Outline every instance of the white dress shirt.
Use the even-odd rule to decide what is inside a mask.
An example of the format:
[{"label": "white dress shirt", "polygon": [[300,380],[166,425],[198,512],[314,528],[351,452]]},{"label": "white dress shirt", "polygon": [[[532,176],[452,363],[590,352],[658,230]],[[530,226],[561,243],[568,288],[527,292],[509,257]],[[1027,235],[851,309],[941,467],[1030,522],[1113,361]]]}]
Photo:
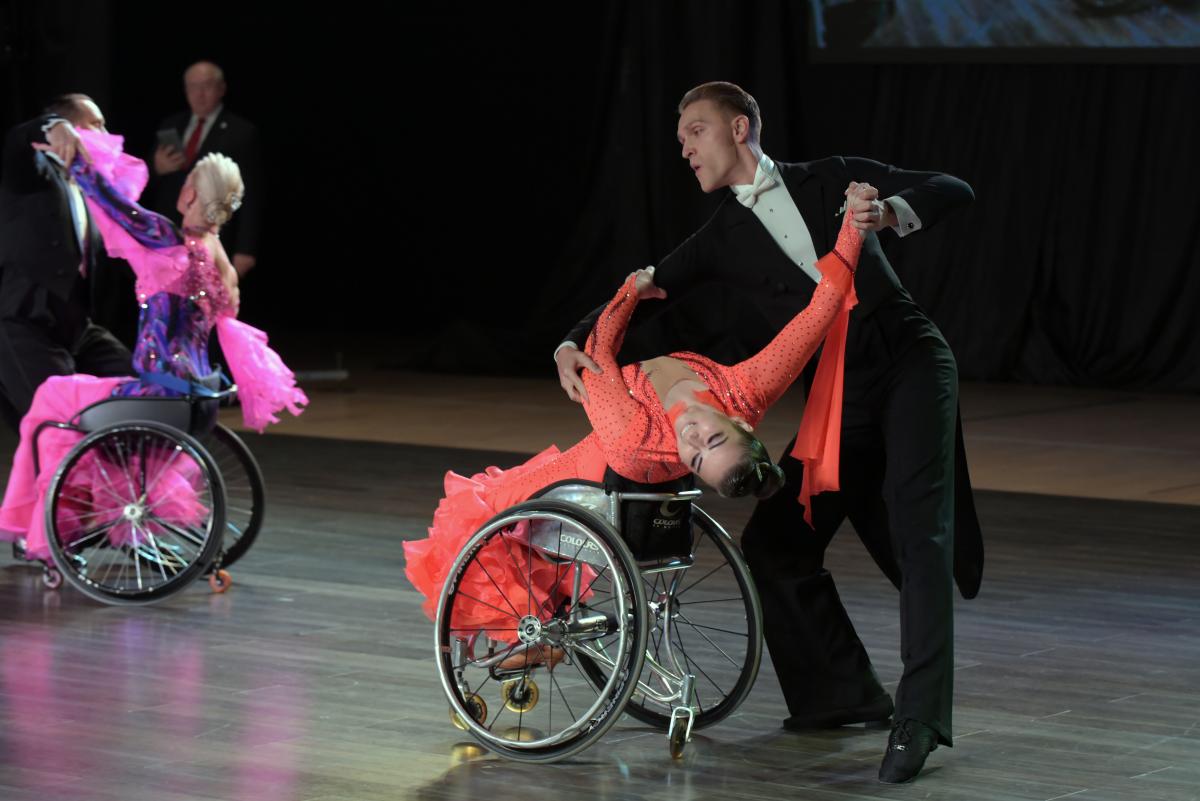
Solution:
[{"label": "white dress shirt", "polygon": [[[816,266],[818,258],[809,228],[796,206],[775,163],[764,152],[756,169],[755,183],[762,183],[764,176],[773,180],[773,185],[758,194],[751,210],[783,252],[807,275],[815,282],[820,283],[821,275]],[[894,196],[883,201],[891,206],[897,217],[897,225],[892,228],[900,237],[921,229],[920,220],[907,202]],[[730,186],[735,194],[747,191],[752,185]]]},{"label": "white dress shirt", "polygon": [[[756,170],[755,182],[760,184],[765,176],[772,179],[774,184],[760,193],[750,210],[755,214],[773,240],[790,259],[815,282],[820,283],[821,275],[816,266],[818,256],[809,230],[784,183],[775,164],[767,155],[763,153]],[[731,191],[746,190],[752,185],[730,186]]]}]

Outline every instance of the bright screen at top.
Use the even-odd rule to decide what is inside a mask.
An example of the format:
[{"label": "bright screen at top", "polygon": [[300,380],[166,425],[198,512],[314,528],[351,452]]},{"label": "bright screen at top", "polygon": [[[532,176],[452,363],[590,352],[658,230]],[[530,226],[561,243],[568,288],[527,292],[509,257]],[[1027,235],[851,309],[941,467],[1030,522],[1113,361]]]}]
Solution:
[{"label": "bright screen at top", "polygon": [[1161,60],[1192,60],[1200,47],[1200,0],[805,0],[813,37],[813,54],[817,60],[922,60],[951,55],[973,60]]}]

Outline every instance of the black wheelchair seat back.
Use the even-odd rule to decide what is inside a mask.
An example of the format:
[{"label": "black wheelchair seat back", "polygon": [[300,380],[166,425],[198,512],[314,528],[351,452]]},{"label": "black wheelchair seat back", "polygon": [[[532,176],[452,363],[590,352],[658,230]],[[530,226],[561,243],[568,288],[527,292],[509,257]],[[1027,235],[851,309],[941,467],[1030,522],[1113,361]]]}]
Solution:
[{"label": "black wheelchair seat back", "polygon": [[[118,396],[102,400],[90,405],[79,413],[75,426],[85,432],[91,432],[112,424],[136,421],[147,421],[161,423],[193,435],[207,433],[216,425],[219,399],[215,398],[145,396],[139,397],[122,397]],[[217,392],[220,388],[220,373],[215,373],[193,383]]]},{"label": "black wheelchair seat back", "polygon": [[114,424],[135,421],[147,421],[161,423],[186,432],[191,425],[191,408],[186,398],[144,397],[115,397],[97,402],[85,408],[79,415],[77,425],[82,431],[91,432]]},{"label": "black wheelchair seat back", "polygon": [[[652,501],[626,500],[621,503],[621,535],[638,561],[648,561],[689,556],[692,548],[691,501],[684,500],[668,501]],[[633,481],[618,474],[609,467],[604,478],[604,488],[610,492],[647,493],[676,493],[695,489],[695,480],[691,474],[670,482],[651,484]]]}]

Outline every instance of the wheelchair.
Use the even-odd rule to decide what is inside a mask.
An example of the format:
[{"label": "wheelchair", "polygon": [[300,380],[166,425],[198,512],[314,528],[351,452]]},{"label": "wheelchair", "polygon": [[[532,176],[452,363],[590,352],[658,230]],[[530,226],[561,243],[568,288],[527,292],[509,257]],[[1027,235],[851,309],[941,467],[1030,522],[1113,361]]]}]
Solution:
[{"label": "wheelchair", "polygon": [[236,386],[219,392],[219,377],[200,383],[181,382],[186,393],[175,397],[110,397],[85,407],[69,422],[44,421],[34,432],[34,471],[40,472],[38,440],[46,427],[74,431],[84,435],[61,462],[49,486],[45,501],[45,528],[52,561],[43,563],[43,583],[56,590],[65,580],[92,599],[108,604],[149,604],[176,593],[203,575],[214,592],[224,592],[232,583],[227,568],[248,552],[262,525],[266,494],[261,471],[246,445],[234,432],[217,422],[218,407],[234,400]]},{"label": "wheelchair", "polygon": [[[749,570],[738,548],[724,529],[695,503],[702,491],[690,488],[691,478],[644,492],[615,486],[611,470],[604,483],[564,481],[492,518],[467,541],[450,570],[439,599],[436,618],[436,659],[452,722],[490,750],[506,758],[528,762],[554,762],[577,754],[601,737],[623,713],[666,732],[671,757],[680,758],[694,730],[715,724],[735,711],[754,685],[762,655],[762,613]],[[495,573],[503,569],[515,571],[522,591],[504,591]],[[484,598],[472,596],[464,585],[472,577],[497,591]]]}]

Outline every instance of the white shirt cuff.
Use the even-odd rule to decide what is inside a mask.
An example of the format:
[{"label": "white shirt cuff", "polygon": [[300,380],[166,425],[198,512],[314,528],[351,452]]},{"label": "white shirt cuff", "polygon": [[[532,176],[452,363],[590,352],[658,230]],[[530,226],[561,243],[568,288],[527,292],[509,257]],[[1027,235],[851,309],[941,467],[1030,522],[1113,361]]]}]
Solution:
[{"label": "white shirt cuff", "polygon": [[60,124],[69,124],[69,120],[63,117],[57,116],[51,116],[41,127],[43,135],[47,135],[51,129]]},{"label": "white shirt cuff", "polygon": [[578,345],[572,341],[567,340],[558,345],[553,354],[553,358],[556,359],[558,352],[567,347],[578,349]]},{"label": "white shirt cuff", "polygon": [[893,196],[883,201],[891,207],[897,218],[897,225],[891,227],[901,238],[922,229],[921,221],[909,204],[903,199],[897,196]]}]

